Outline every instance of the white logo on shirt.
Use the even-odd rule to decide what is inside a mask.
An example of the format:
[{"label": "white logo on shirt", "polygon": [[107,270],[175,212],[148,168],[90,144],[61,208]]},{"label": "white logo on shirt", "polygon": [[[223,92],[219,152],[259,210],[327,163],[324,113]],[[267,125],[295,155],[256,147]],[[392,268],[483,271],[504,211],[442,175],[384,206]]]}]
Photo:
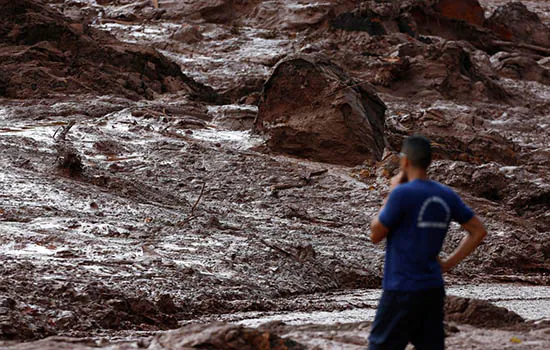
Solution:
[{"label": "white logo on shirt", "polygon": [[[423,203],[418,216],[418,221],[417,226],[420,228],[441,228],[446,229],[449,225],[451,213],[450,209],[447,203],[441,198],[436,196],[433,196],[426,199]],[[444,209],[446,214],[445,221],[424,221],[424,214],[428,207],[432,203],[440,206]]]}]

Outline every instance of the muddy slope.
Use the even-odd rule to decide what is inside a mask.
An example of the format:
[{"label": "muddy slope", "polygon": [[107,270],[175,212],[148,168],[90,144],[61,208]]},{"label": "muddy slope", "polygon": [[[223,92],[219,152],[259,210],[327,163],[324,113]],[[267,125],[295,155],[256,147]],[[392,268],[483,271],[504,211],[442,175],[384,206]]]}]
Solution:
[{"label": "muddy slope", "polygon": [[209,100],[215,100],[215,94],[212,89],[197,83],[182,73],[179,67],[153,49],[122,43],[106,33],[89,27],[86,23],[73,22],[41,2],[25,0],[17,2],[2,0],[0,6],[0,45],[0,96],[11,98],[27,98],[44,97],[64,93],[95,93],[128,97],[133,99],[144,98],[153,98],[156,94],[182,92]]},{"label": "muddy slope", "polygon": [[[385,1],[329,1],[160,1],[158,10],[148,1],[54,1],[0,1],[14,16],[1,11],[0,117],[0,279],[0,339],[17,343],[53,335],[77,337],[81,340],[53,340],[70,348],[73,341],[88,346],[131,339],[130,346],[144,343],[146,335],[191,323],[269,317],[274,320],[284,313],[299,313],[308,321],[313,314],[328,318],[336,312],[371,319],[377,299],[362,300],[355,295],[380,286],[385,250],[368,242],[368,225],[388,190],[388,178],[397,171],[399,145],[405,136],[421,132],[433,139],[436,156],[431,176],[457,190],[485,222],[490,234],[475,254],[446,276],[449,287],[480,288],[483,302],[455,300],[448,341],[450,348],[549,348],[545,311],[550,294],[518,291],[528,285],[544,288],[550,284],[550,181],[548,55],[542,42],[529,41],[519,20],[513,38],[503,38],[486,24],[511,10],[499,0],[481,1],[484,23],[476,1],[406,1],[395,7]],[[351,121],[366,117],[377,129],[366,161],[342,166],[333,147],[317,147],[331,156],[319,162],[310,153],[270,151],[268,136],[253,132],[254,121],[261,113],[275,119],[298,109],[262,109],[264,98],[313,101],[318,94],[320,108],[296,101],[305,116],[296,123],[313,130],[315,112],[326,116],[339,101],[318,91],[354,102]],[[271,334],[309,346],[364,348],[369,322],[350,325],[273,325],[265,329]],[[280,91],[264,86],[280,62],[302,54],[328,57],[338,69],[325,69],[319,76],[335,85],[280,85]],[[527,11],[513,12],[543,32],[550,19],[548,3],[525,1]],[[344,150],[354,150],[358,142],[341,130],[356,130],[348,128],[320,127],[318,138],[331,140],[333,130]],[[443,251],[448,255],[465,234],[453,225]],[[490,294],[486,283],[508,283],[514,295]],[[365,27],[339,28],[334,21],[345,14]],[[369,114],[362,90],[376,100],[379,113]],[[522,323],[514,314],[492,308],[487,300],[509,308],[528,321]],[[212,90],[203,86],[212,86],[223,97],[212,104]],[[251,332],[228,331],[238,341]],[[39,348],[49,341],[15,345]],[[298,78],[285,74],[283,83]]]}]

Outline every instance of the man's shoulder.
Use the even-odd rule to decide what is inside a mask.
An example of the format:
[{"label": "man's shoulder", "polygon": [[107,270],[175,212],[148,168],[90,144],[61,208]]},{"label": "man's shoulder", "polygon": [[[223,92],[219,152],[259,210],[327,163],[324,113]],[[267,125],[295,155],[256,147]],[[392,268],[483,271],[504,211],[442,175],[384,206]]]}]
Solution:
[{"label": "man's shoulder", "polygon": [[452,192],[454,192],[450,187],[440,182],[434,180],[430,180],[433,184],[443,191]]},{"label": "man's shoulder", "polygon": [[434,183],[438,186],[441,191],[451,195],[456,196],[457,194],[452,188],[442,183],[435,181],[432,182]]},{"label": "man's shoulder", "polygon": [[420,192],[426,194],[426,191],[431,192],[434,194],[438,194],[438,193],[446,195],[455,196],[457,195],[453,189],[446,185],[434,180],[429,180],[429,182],[425,183],[409,182],[396,187],[395,191],[396,190],[402,194],[411,194],[416,192]]}]

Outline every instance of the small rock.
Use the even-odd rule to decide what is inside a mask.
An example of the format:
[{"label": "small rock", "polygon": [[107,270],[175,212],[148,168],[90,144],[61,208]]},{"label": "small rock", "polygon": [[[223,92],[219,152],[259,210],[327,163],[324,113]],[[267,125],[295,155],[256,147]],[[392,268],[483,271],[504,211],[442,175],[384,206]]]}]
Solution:
[{"label": "small rock", "polygon": [[58,328],[68,328],[75,322],[76,318],[73,312],[65,310],[66,311],[62,311],[58,317],[53,320]]},{"label": "small rock", "polygon": [[169,294],[162,294],[156,304],[160,312],[168,314],[173,314],[177,312],[178,308],[175,304],[172,298]]},{"label": "small rock", "polygon": [[171,37],[172,39],[183,42],[189,44],[195,43],[200,41],[204,38],[202,34],[197,27],[189,24],[183,24]]},{"label": "small rock", "polygon": [[16,305],[16,301],[14,299],[7,297],[0,297],[0,307],[4,307],[10,309],[14,309]]}]

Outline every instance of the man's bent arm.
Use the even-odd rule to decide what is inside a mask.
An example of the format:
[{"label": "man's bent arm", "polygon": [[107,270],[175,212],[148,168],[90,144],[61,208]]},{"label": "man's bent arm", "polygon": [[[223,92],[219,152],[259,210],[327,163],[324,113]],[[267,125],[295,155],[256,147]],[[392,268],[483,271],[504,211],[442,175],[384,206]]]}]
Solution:
[{"label": "man's bent arm", "polygon": [[441,263],[443,271],[444,272],[448,271],[454,267],[468,256],[476,249],[487,234],[487,232],[482,223],[476,215],[474,217],[462,225],[462,226],[468,233],[462,240],[460,244],[457,248],[446,260]]},{"label": "man's bent arm", "polygon": [[389,229],[383,225],[380,221],[378,217],[376,217],[371,223],[371,233],[370,237],[371,241],[375,244],[377,244],[382,241],[386,237],[389,232]]},{"label": "man's bent arm", "polygon": [[[405,182],[403,173],[399,172],[397,175],[393,176],[390,182],[390,194],[384,199],[382,207],[378,213],[377,217],[372,221],[370,226],[371,230],[370,238],[373,243],[377,244],[387,237],[390,229],[383,224],[380,220],[380,216],[388,203],[390,197],[395,188],[400,184]],[[399,201],[396,202],[394,198],[392,209],[398,208]],[[389,215],[390,217],[395,216],[395,212],[396,211],[392,210],[394,213]]]}]

